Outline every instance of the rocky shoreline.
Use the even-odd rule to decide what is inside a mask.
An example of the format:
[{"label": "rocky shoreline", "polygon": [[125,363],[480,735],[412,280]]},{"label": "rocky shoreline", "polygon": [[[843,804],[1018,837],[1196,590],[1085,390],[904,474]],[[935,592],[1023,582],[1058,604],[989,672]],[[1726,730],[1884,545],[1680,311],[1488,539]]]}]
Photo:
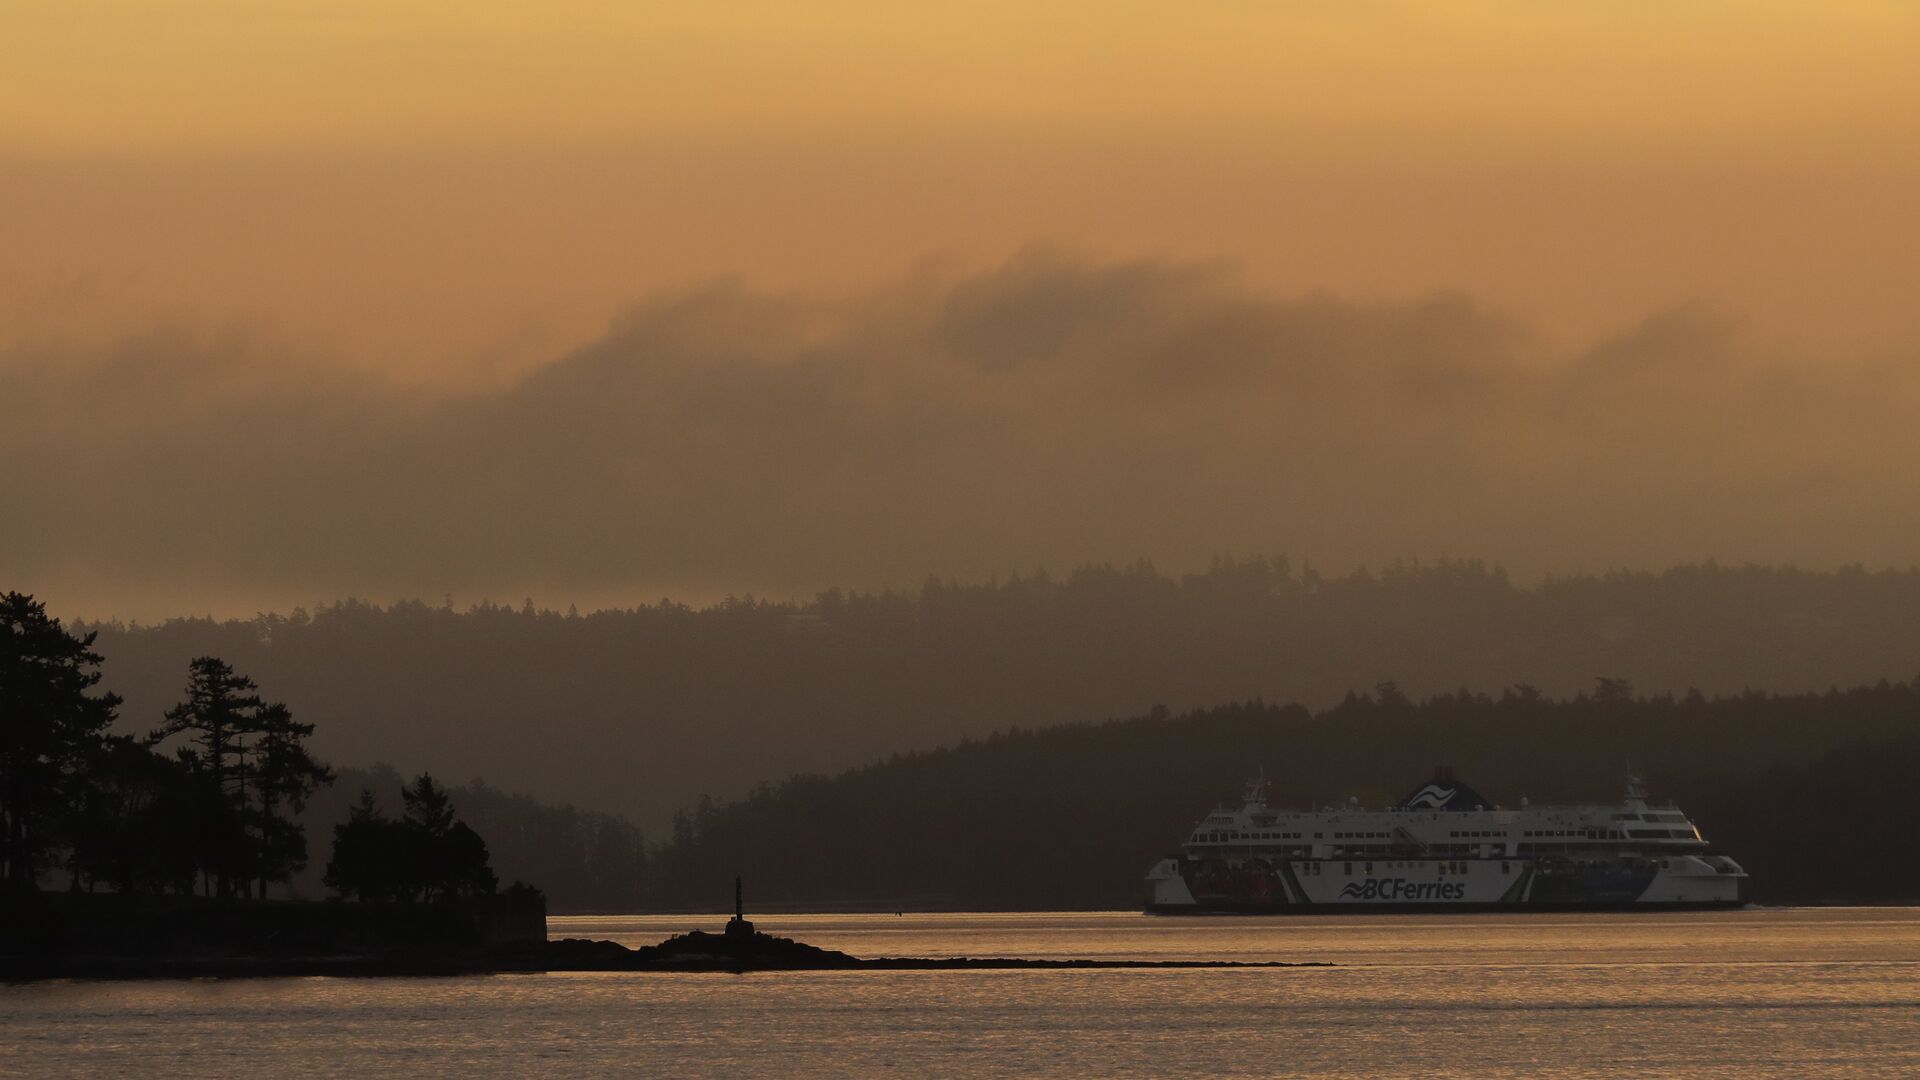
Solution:
[{"label": "rocky shoreline", "polygon": [[1317,963],[1168,960],[1040,959],[997,957],[860,957],[761,932],[744,915],[739,881],[735,883],[735,914],[720,934],[694,930],[638,949],[603,940],[547,938],[543,898],[534,890],[512,890],[497,897],[431,905],[371,905],[330,902],[227,902],[190,898],[42,895],[0,909],[0,982],[58,979],[174,979],[326,976],[363,977],[585,972],[711,972],[881,970],[1286,968],[1329,966]]},{"label": "rocky shoreline", "polygon": [[162,955],[48,954],[0,958],[0,981],[31,981],[51,979],[175,979],[326,976],[347,977],[421,977],[490,974],[583,972],[648,972],[663,973],[862,970],[871,971],[1028,969],[1239,969],[1331,966],[1319,963],[1165,960],[1035,959],[995,957],[860,957],[762,933],[731,935],[693,931],[650,946],[631,948],[605,940],[565,939],[477,948],[400,948],[353,955],[241,954]]}]

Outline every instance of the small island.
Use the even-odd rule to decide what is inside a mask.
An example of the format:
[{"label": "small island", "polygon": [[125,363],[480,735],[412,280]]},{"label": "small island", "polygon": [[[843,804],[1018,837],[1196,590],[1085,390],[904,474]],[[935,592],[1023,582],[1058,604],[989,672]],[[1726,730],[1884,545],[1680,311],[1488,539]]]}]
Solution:
[{"label": "small island", "polygon": [[[498,970],[690,972],[697,971],[892,970],[1181,968],[1272,968],[1329,965],[1312,963],[1170,960],[1160,961],[978,957],[894,957],[862,958],[758,931],[745,917],[741,879],[735,878],[735,914],[719,935],[696,930],[667,939],[656,945],[630,949],[613,942],[572,939],[553,940],[533,949],[504,948],[496,954],[503,964]],[[515,959],[534,965],[522,969],[510,966]]]}]

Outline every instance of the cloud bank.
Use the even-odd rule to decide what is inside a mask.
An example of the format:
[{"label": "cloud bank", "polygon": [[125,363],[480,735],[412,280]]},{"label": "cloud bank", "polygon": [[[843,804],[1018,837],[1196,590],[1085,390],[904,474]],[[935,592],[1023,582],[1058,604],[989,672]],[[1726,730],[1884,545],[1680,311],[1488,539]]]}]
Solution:
[{"label": "cloud bank", "polygon": [[150,334],[103,348],[17,342],[0,355],[0,561],[9,587],[36,589],[68,613],[101,616],[253,608],[343,595],[518,598],[593,604],[750,591],[791,596],[837,585],[868,587],[1145,557],[1183,568],[1217,553],[1287,552],[1337,569],[1403,555],[1475,555],[1527,574],[1690,560],[1894,564],[1920,562],[1920,354],[1873,361],[1768,348],[1713,314],[1678,307],[1571,353],[1547,348],[1524,327],[1459,295],[1380,303],[1263,291],[1229,265],[1148,261],[1106,264],[1032,251],[984,272],[921,271],[849,300],[769,293],[726,281],[646,298],[596,340],[503,387],[457,394],[389,384],[237,335]]}]

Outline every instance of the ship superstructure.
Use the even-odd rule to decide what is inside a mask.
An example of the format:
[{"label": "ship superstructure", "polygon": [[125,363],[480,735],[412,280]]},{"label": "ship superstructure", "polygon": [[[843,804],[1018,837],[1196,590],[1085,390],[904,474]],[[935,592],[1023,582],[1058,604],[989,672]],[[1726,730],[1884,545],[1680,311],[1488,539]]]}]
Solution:
[{"label": "ship superstructure", "polygon": [[1502,808],[1443,770],[1392,807],[1371,809],[1352,804],[1313,811],[1271,807],[1264,779],[1250,782],[1241,808],[1218,808],[1197,823],[1178,855],[1163,859],[1149,870],[1147,910],[1159,913],[1531,909],[1697,908],[1738,906],[1746,873],[1733,859],[1713,851],[1693,822],[1675,806],[1650,802],[1640,781],[1630,777],[1624,799],[1616,804]]}]

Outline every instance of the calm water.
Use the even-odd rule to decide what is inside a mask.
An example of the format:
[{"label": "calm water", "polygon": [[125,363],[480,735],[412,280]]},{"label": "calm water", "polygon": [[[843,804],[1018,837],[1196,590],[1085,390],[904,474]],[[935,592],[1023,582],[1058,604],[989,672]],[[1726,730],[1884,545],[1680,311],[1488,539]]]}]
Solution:
[{"label": "calm water", "polygon": [[[859,954],[1327,960],[1329,970],[1023,971],[687,975],[596,974],[387,980],[287,979],[158,983],[66,983],[0,987],[0,1074],[144,1073],[185,1075],[520,1074],[1027,1076],[1568,1076],[1600,1074],[1715,1076],[1920,1076],[1920,910],[1823,908],[1673,915],[1249,918],[1171,919],[1122,914],[763,916],[760,928]],[[552,933],[645,943],[722,917],[555,918]]]}]

